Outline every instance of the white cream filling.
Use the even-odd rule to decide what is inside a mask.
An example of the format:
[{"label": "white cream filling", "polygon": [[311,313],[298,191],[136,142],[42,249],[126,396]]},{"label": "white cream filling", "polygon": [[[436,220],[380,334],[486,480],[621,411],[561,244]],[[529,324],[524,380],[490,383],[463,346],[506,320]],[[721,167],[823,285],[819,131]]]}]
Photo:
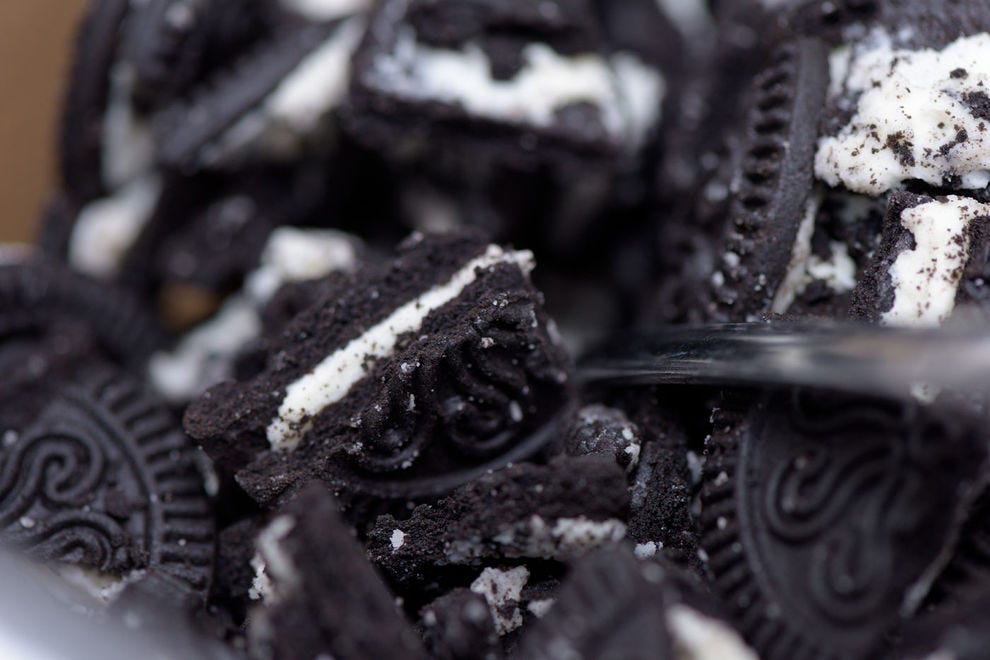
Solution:
[{"label": "white cream filling", "polygon": [[[914,51],[894,47],[889,36],[876,29],[869,37],[851,49],[840,50],[831,57],[831,91],[847,99],[859,93],[853,118],[836,136],[820,138],[815,161],[815,176],[832,186],[842,185],[852,191],[875,195],[897,188],[906,180],[916,179],[938,186],[946,175],[959,176],[965,189],[985,188],[990,180],[990,137],[984,120],[974,116],[964,100],[967,93],[987,92],[990,81],[990,35],[985,33],[960,38],[941,50],[925,49]],[[904,153],[900,155],[888,145],[888,140],[896,140]],[[953,146],[960,131],[965,131],[967,140]],[[957,69],[965,70],[966,76],[954,77],[950,74]]]},{"label": "white cream filling", "polygon": [[296,282],[320,278],[332,272],[352,272],[358,264],[358,239],[346,233],[336,230],[281,227],[272,231],[261,256],[259,268],[249,275],[245,283],[245,292],[256,304],[265,304],[286,282]]},{"label": "white cream filling", "polygon": [[725,623],[705,615],[685,605],[677,604],[668,608],[666,614],[666,624],[673,638],[676,657],[680,660],[706,660],[716,658],[720,660],[758,660],[757,654],[747,646],[738,633]]},{"label": "white cream filling", "polygon": [[616,519],[609,519],[602,521],[594,521],[581,516],[575,518],[558,518],[551,532],[551,536],[557,543],[559,549],[564,552],[571,553],[599,546],[604,543],[621,540],[625,535],[626,528],[624,523]]},{"label": "white cream filling", "polygon": [[145,575],[146,571],[142,569],[133,570],[125,575],[119,576],[101,572],[94,569],[76,565],[67,564],[56,567],[58,574],[69,583],[84,591],[101,603],[106,604],[114,602],[129,585],[139,580]]},{"label": "white cream filling", "polygon": [[[507,556],[564,559],[582,554],[607,543],[616,542],[625,537],[626,525],[619,519],[608,519],[600,521],[590,520],[584,516],[554,519],[552,526],[541,516],[535,515],[501,529],[492,540],[506,547]],[[477,548],[470,542],[452,545],[449,549],[449,557],[462,559],[476,555]]]},{"label": "white cream filling", "polygon": [[530,575],[528,570],[524,565],[506,570],[501,570],[493,568],[485,568],[479,577],[474,580],[470,586],[471,591],[481,595],[485,598],[495,622],[498,635],[502,636],[520,627],[523,622],[522,614],[517,607],[507,608],[518,604],[522,597],[522,590],[526,585]]},{"label": "white cream filling", "polygon": [[617,54],[609,61],[594,53],[563,56],[544,44],[528,44],[522,51],[523,67],[513,78],[506,80],[493,79],[490,60],[479,45],[470,42],[458,50],[437,48],[419,42],[413,30],[405,28],[399,34],[392,50],[378,55],[372,64],[367,82],[373,87],[409,100],[455,103],[471,114],[495,120],[544,128],[553,125],[556,112],[570,104],[589,103],[598,108],[603,126],[611,138],[633,148],[658,121],[664,88],[662,76],[630,54]]},{"label": "white cream filling", "polygon": [[620,52],[611,56],[610,61],[619,91],[620,98],[624,99],[626,122],[626,140],[633,149],[642,145],[661,118],[662,105],[666,89],[665,81],[655,68],[648,66],[639,58],[631,53]]},{"label": "white cream filling", "polygon": [[714,28],[714,21],[705,0],[656,0],[659,8],[684,36],[696,36],[704,33]]},{"label": "white cream filling", "polygon": [[159,175],[150,174],[126,184],[110,196],[98,199],[86,205],[78,215],[69,240],[68,255],[70,264],[77,270],[98,278],[108,278],[118,274],[127,253],[137,240],[153,214],[161,192],[162,185]]},{"label": "white cream filling", "polygon": [[813,281],[823,281],[836,295],[852,291],[856,284],[857,265],[849,254],[847,245],[839,241],[831,241],[830,246],[830,257],[824,259],[813,253],[811,245],[815,227],[815,222],[820,208],[821,198],[816,195],[809,202],[807,210],[798,229],[787,272],[775,295],[771,309],[774,313],[783,314],[787,312],[796,297],[802,294]]},{"label": "white cream filling", "polygon": [[775,313],[782,314],[789,308],[801,287],[806,275],[806,265],[811,252],[811,241],[814,232],[815,222],[820,206],[820,196],[812,195],[808,201],[804,215],[799,225],[792,248],[792,253],[786,274],[778,288],[770,309]]},{"label": "white cream filling", "polygon": [[269,604],[276,602],[283,597],[292,593],[300,584],[301,578],[291,558],[280,545],[295,527],[295,520],[286,514],[275,518],[259,533],[256,543],[257,553],[250,563],[255,570],[255,576],[249,591],[249,599],[262,601]]},{"label": "white cream filling", "polygon": [[102,170],[100,174],[104,185],[111,193],[86,205],[78,215],[69,240],[68,253],[69,262],[75,269],[98,278],[110,278],[118,273],[126,255],[152,216],[161,192],[161,179],[153,170],[154,156],[154,141],[150,125],[135,115],[131,106],[134,72],[130,65],[122,62],[115,65],[110,74],[109,96],[102,123],[101,162]]},{"label": "white cream filling", "polygon": [[292,451],[310,427],[312,418],[329,406],[343,399],[354,384],[364,378],[375,361],[391,355],[400,336],[418,330],[430,313],[457,298],[463,290],[477,279],[479,271],[489,270],[500,264],[513,264],[527,273],[534,267],[532,253],[528,251],[505,251],[497,245],[489,245],[483,254],[471,260],[446,282],[438,285],[399,307],[385,319],[325,358],[308,373],[289,385],[276,415],[267,428],[267,439],[275,451]]},{"label": "white cream filling", "polygon": [[239,295],[225,303],[213,318],[186,334],[172,352],[156,352],[151,358],[148,365],[148,375],[156,390],[171,402],[178,403],[190,400],[207,388],[230,377],[230,360],[238,350],[260,335],[261,325],[256,307]]},{"label": "white cream filling", "polygon": [[654,557],[663,546],[662,542],[649,541],[649,542],[636,544],[634,548],[634,556],[640,559],[646,559]]},{"label": "white cream filling", "polygon": [[553,597],[547,599],[535,600],[530,602],[527,606],[528,611],[538,618],[543,618],[553,606],[556,601]]},{"label": "white cream filling", "polygon": [[404,543],[406,534],[399,529],[394,529],[390,537],[390,543],[392,547],[393,551],[398,550]]},{"label": "white cream filling", "polygon": [[103,118],[101,154],[102,164],[102,179],[107,188],[113,190],[150,171],[154,161],[154,140],[150,126],[135,115],[131,106],[134,72],[127,63],[117,63],[110,73],[110,88],[106,111]]},{"label": "white cream filling", "polygon": [[331,272],[351,272],[357,265],[357,240],[339,231],[279,227],[272,232],[262,254],[259,267],[248,276],[242,291],[228,299],[214,317],[189,332],[171,352],[157,352],[149,362],[149,377],[156,390],[171,401],[178,403],[190,400],[206,389],[230,376],[231,361],[240,349],[259,336],[262,328],[259,311],[285,283],[321,278]]},{"label": "white cream filling", "polygon": [[371,5],[371,0],[279,0],[279,4],[288,11],[300,15],[309,20],[316,22],[328,21],[367,11]]},{"label": "white cream filling", "polygon": [[810,255],[806,266],[806,270],[811,280],[823,280],[835,293],[844,293],[854,290],[856,283],[856,263],[849,254],[847,245],[839,241],[831,241],[830,246],[831,253],[829,259],[824,259],[814,254]]},{"label": "white cream filling", "polygon": [[603,121],[610,130],[619,131],[618,96],[606,62],[595,53],[565,57],[543,44],[529,44],[523,51],[524,66],[513,79],[497,80],[492,77],[490,61],[480,46],[468,43],[461,50],[441,49],[419,43],[411,29],[403,29],[393,51],[379,56],[373,64],[372,80],[385,90],[410,99],[456,102],[473,114],[512,122],[551,126],[556,111],[570,103],[590,102],[603,110]]},{"label": "white cream filling", "polygon": [[214,143],[204,150],[203,161],[212,165],[234,158],[249,150],[256,149],[272,157],[291,157],[296,154],[308,137],[319,131],[321,124],[331,112],[341,104],[346,95],[351,73],[351,58],[363,32],[364,18],[356,17],[345,21],[317,48],[302,60],[295,70],[285,77],[259,107],[243,117],[229,129]]},{"label": "white cream filling", "polygon": [[293,73],[285,78],[266,101],[264,110],[276,127],[282,127],[294,133],[306,135],[315,131],[320,121],[334,108],[340,105],[346,94],[350,77],[351,57],[363,33],[364,18],[355,18],[344,22],[321,46],[303,60]]},{"label": "white cream filling", "polygon": [[968,259],[969,241],[967,226],[977,217],[990,217],[990,206],[963,197],[949,196],[944,201],[936,200],[905,210],[901,215],[901,224],[913,234],[916,245],[914,249],[900,252],[890,270],[895,294],[894,305],[882,317],[882,323],[899,326],[937,326],[950,315],[955,305],[955,298],[959,282]]}]

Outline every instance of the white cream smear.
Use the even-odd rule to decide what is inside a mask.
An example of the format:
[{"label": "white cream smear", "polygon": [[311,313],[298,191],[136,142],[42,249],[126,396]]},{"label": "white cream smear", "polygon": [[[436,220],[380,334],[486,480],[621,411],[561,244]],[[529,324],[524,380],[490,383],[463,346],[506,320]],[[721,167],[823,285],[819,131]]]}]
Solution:
[{"label": "white cream smear", "polygon": [[104,573],[94,569],[77,565],[67,564],[56,567],[57,572],[63,579],[84,591],[101,603],[108,604],[116,600],[126,587],[142,578],[147,572],[143,569],[135,569],[122,576]]},{"label": "white cream smear", "polygon": [[531,43],[522,50],[523,66],[513,78],[506,80],[493,79],[490,60],[479,45],[467,42],[460,50],[438,48],[418,42],[414,30],[405,28],[400,31],[393,49],[376,57],[367,80],[371,86],[409,100],[456,103],[473,115],[510,123],[545,127],[552,126],[557,111],[571,104],[590,103],[599,109],[603,126],[612,139],[632,147],[638,146],[647,132],[658,121],[665,83],[660,74],[631,54],[618,54],[610,61],[594,53],[563,56],[544,44]]},{"label": "white cream smear", "polygon": [[916,245],[914,249],[900,252],[889,272],[894,286],[895,296],[893,307],[882,315],[882,322],[889,325],[904,326],[937,326],[949,316],[954,308],[957,289],[968,258],[969,246],[968,225],[977,218],[990,218],[990,206],[962,197],[951,196],[905,210],[901,215],[901,224],[913,234]]},{"label": "white cream smear", "polygon": [[279,4],[286,10],[300,15],[309,20],[317,22],[332,20],[366,11],[371,7],[371,0],[279,0]]},{"label": "white cream smear", "polygon": [[529,535],[524,544],[523,556],[561,559],[581,554],[605,544],[620,541],[626,535],[626,526],[622,521],[613,518],[600,521],[591,520],[584,516],[573,518],[557,518],[551,528],[541,516],[534,515],[527,522],[526,531]]},{"label": "white cream smear", "polygon": [[154,140],[150,125],[138,117],[132,110],[131,101],[135,73],[128,63],[117,63],[111,72],[109,97],[102,125],[102,139],[101,150],[103,182],[108,189],[115,189],[152,170],[154,163]]},{"label": "white cream smear", "polygon": [[822,281],[834,292],[838,294],[846,293],[855,289],[857,268],[855,262],[849,254],[847,245],[839,241],[830,241],[830,256],[825,259],[813,253],[811,245],[816,221],[822,199],[817,195],[813,195],[809,202],[804,216],[797,232],[788,269],[775,295],[771,309],[776,314],[785,314],[797,296],[803,293],[813,281]]},{"label": "white cream smear", "polygon": [[153,170],[154,147],[150,127],[135,116],[129,103],[133,82],[133,72],[126,64],[117,64],[111,73],[109,98],[102,126],[103,141],[101,146],[102,180],[107,189],[113,191],[110,195],[87,204],[79,213],[69,240],[68,257],[71,265],[82,272],[100,278],[108,278],[117,274],[126,255],[150,219],[161,192],[161,179]]},{"label": "white cream smear", "polygon": [[677,27],[678,31],[687,36],[696,36],[706,32],[714,27],[714,19],[704,0],[657,0],[658,7],[671,21]]},{"label": "white cream smear", "polygon": [[396,309],[385,319],[325,358],[308,373],[288,386],[276,416],[267,427],[267,438],[273,450],[292,451],[310,427],[312,418],[329,406],[343,399],[355,383],[365,377],[374,361],[392,355],[400,336],[418,330],[431,312],[456,299],[464,289],[477,279],[478,272],[493,268],[500,264],[514,264],[527,273],[533,269],[533,254],[528,251],[505,251],[497,245],[489,245],[483,254],[471,260],[446,282],[436,286]]},{"label": "white cream smear", "polygon": [[259,311],[283,284],[320,278],[332,272],[351,272],[357,265],[357,240],[340,231],[279,227],[272,232],[263,251],[259,267],[248,276],[242,291],[228,299],[214,317],[186,334],[173,351],[155,353],[149,362],[149,378],[159,393],[174,403],[189,401],[204,390],[230,376],[231,361],[238,351],[261,334],[261,322]]},{"label": "white cream smear", "polygon": [[504,635],[520,627],[523,622],[522,614],[517,606],[522,597],[522,591],[531,576],[525,565],[505,570],[485,568],[469,587],[472,592],[482,595],[488,604],[499,636]]},{"label": "white cream smear", "polygon": [[282,547],[282,543],[295,527],[295,520],[286,514],[273,519],[259,534],[257,540],[257,553],[250,562],[255,571],[255,576],[249,591],[249,598],[253,600],[261,600],[271,605],[294,591],[298,588],[301,579],[291,558]]},{"label": "white cream smear", "polygon": [[686,606],[678,604],[670,607],[666,614],[666,622],[672,636],[675,649],[675,657],[684,660],[703,660],[714,658],[721,660],[758,660],[757,654],[748,647],[736,631],[726,624]]},{"label": "white cream smear", "polygon": [[986,120],[975,116],[966,99],[990,91],[990,35],[984,33],[959,38],[941,50],[910,50],[893,47],[891,38],[881,30],[874,30],[868,37],[854,46],[837,50],[830,59],[831,77],[830,96],[852,102],[853,118],[836,136],[820,138],[815,161],[815,176],[832,186],[842,185],[854,192],[877,195],[898,187],[907,180],[915,179],[941,187],[945,176],[958,176],[964,189],[983,189],[990,181],[990,136]]},{"label": "white cream smear", "polygon": [[162,184],[158,174],[150,174],[124,185],[112,195],[91,202],[80,211],[72,231],[68,248],[68,257],[71,265],[79,271],[98,278],[110,278],[118,273],[127,253],[140,235],[155,209],[161,192]]},{"label": "white cream smear", "polygon": [[355,17],[342,22],[324,42],[301,61],[294,71],[284,78],[259,107],[238,121],[204,152],[203,160],[212,165],[235,157],[248,150],[259,149],[268,155],[290,157],[296,154],[307,137],[319,130],[322,121],[329,113],[340,105],[346,95],[351,73],[351,57],[360,40],[365,24],[363,17]]}]

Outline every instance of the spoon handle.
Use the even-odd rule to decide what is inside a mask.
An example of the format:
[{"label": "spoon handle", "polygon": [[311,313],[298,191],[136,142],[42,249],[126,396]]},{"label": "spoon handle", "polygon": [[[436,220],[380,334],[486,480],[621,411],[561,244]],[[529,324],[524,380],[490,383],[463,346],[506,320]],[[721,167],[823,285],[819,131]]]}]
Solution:
[{"label": "spoon handle", "polygon": [[645,333],[618,337],[580,362],[579,375],[586,382],[604,382],[730,386],[760,386],[773,385],[818,387],[858,394],[904,398],[919,386],[990,390],[990,332],[950,328],[910,329],[843,323],[759,323],[666,327]]}]

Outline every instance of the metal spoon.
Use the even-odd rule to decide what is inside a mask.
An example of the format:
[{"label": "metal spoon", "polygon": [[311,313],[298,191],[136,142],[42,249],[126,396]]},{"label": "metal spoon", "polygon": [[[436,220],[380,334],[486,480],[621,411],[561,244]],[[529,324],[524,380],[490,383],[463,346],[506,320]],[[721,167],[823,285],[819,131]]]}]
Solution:
[{"label": "metal spoon", "polygon": [[847,323],[792,323],[774,322],[696,326],[672,326],[641,334],[619,336],[602,349],[591,354],[579,363],[579,375],[586,382],[728,386],[808,386],[882,397],[906,398],[919,383],[936,388],[946,387],[990,390],[990,333],[986,329],[958,328],[911,329]]}]

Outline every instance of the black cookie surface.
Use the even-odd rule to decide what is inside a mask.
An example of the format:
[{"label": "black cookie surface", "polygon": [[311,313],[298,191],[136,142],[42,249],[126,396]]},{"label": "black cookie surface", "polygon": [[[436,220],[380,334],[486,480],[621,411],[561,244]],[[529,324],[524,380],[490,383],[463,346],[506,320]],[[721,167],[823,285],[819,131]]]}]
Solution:
[{"label": "black cookie surface", "polygon": [[747,638],[764,657],[872,657],[882,645],[884,636],[916,607],[954,542],[964,510],[970,505],[985,469],[986,447],[961,417],[941,416],[917,407],[886,404],[798,391],[767,395],[749,408],[730,406],[717,415],[703,493],[703,545],[718,588]]},{"label": "black cookie surface", "polygon": [[746,125],[738,168],[732,184],[734,191],[719,264],[712,278],[714,297],[710,312],[712,320],[737,321],[754,320],[775,309],[775,299],[781,294],[792,258],[792,247],[797,240],[802,221],[809,212],[813,180],[812,166],[818,135],[818,124],[828,82],[826,47],[820,40],[804,39],[782,45],[773,55],[771,64],[754,79],[755,92]]},{"label": "black cookie surface", "polygon": [[975,660],[985,657],[990,644],[986,626],[986,613],[990,603],[990,595],[984,585],[982,589],[977,589],[969,598],[946,609],[920,617],[909,625],[897,649],[898,656],[909,660],[937,657],[949,657],[961,660]]},{"label": "black cookie surface", "polygon": [[258,549],[270,587],[259,606],[252,613],[249,624],[253,652],[276,658],[318,657],[321,653],[344,659],[387,657],[419,658],[426,657],[421,645],[399,610],[394,599],[364,554],[352,531],[340,518],[334,498],[322,485],[312,484],[276,515],[258,538]]},{"label": "black cookie surface", "polygon": [[496,627],[487,602],[483,596],[466,588],[458,588],[431,602],[421,610],[424,642],[431,656],[440,660],[468,660],[479,657],[492,658],[500,657]]},{"label": "black cookie surface", "polygon": [[61,155],[62,185],[44,218],[42,241],[46,251],[88,275],[122,283],[157,301],[177,327],[186,327],[173,300],[196,296],[213,302],[234,290],[255,262],[266,235],[277,225],[358,225],[374,234],[384,226],[367,218],[386,217],[392,199],[377,157],[338,137],[334,115],[345,94],[351,52],[362,32],[362,4],[326,8],[285,1],[158,0],[140,4],[102,0],[94,3],[81,30],[63,116]]},{"label": "black cookie surface", "polygon": [[625,532],[624,519],[628,502],[625,475],[610,456],[558,457],[545,466],[521,463],[479,478],[437,502],[416,507],[408,519],[398,521],[390,515],[380,517],[369,531],[369,555],[394,581],[401,583],[422,583],[435,579],[438,567],[478,565],[487,561],[509,558],[562,559],[581,554],[599,545],[621,539]]},{"label": "black cookie surface", "polygon": [[50,401],[36,421],[22,432],[5,436],[0,477],[0,517],[5,541],[41,559],[76,565],[116,579],[126,579],[137,571],[158,570],[180,580],[202,598],[209,587],[213,569],[213,514],[194,455],[194,448],[169,415],[130,378],[109,367],[91,367],[77,383],[65,384],[50,395]]},{"label": "black cookie surface", "polygon": [[575,562],[546,613],[522,637],[518,658],[664,658],[668,657],[735,658],[742,660],[755,657],[715,605],[699,589],[699,585],[663,562],[636,560],[628,547],[620,544],[601,549]]},{"label": "black cookie surface", "polygon": [[12,331],[39,331],[56,322],[72,322],[84,328],[90,334],[105,356],[134,369],[140,369],[151,353],[164,342],[164,335],[153,317],[141,303],[128,294],[72,272],[60,265],[38,255],[28,253],[0,260],[0,321]]},{"label": "black cookie surface", "polygon": [[650,569],[659,570],[657,566],[639,566],[627,548],[601,549],[576,564],[556,595],[556,601],[544,618],[531,629],[522,640],[519,658],[554,658],[563,656],[577,658],[635,658],[672,657],[673,644],[664,621],[664,605],[661,588],[656,583],[656,574],[647,579]]}]

